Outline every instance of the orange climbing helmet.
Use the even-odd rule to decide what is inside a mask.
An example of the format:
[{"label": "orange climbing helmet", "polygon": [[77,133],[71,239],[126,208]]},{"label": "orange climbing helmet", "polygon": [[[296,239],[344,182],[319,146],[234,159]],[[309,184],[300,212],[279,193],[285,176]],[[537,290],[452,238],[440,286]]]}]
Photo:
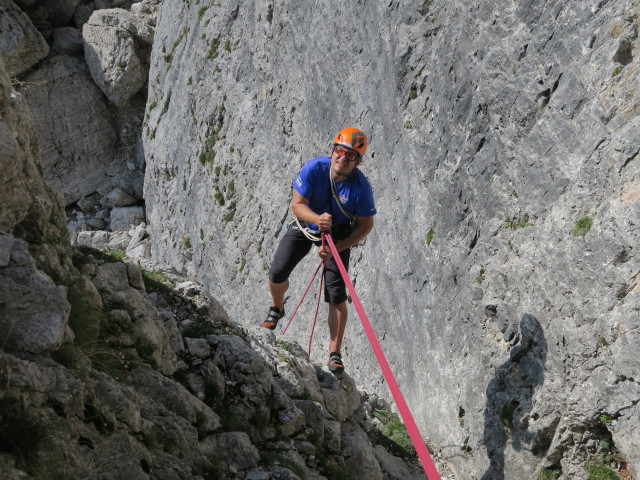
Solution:
[{"label": "orange climbing helmet", "polygon": [[339,132],[334,139],[334,147],[337,145],[342,145],[357,152],[360,158],[365,154],[368,144],[367,136],[359,129],[352,127],[346,127]]}]

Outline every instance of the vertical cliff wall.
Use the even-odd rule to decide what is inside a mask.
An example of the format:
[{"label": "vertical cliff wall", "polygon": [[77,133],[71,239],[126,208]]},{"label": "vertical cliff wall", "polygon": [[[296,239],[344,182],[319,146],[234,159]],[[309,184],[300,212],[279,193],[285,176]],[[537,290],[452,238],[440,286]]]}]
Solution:
[{"label": "vertical cliff wall", "polygon": [[[590,455],[600,440],[613,440],[636,473],[640,467],[637,402],[640,397],[638,380],[639,308],[640,135],[638,5],[633,1],[561,2],[369,2],[228,2],[163,2],[158,19],[152,55],[144,139],[146,163],[145,198],[155,257],[205,283],[235,319],[248,325],[259,321],[268,305],[266,270],[287,218],[292,179],[304,161],[328,151],[330,140],[342,126],[355,125],[370,134],[370,148],[362,168],[372,181],[379,211],[366,247],[353,252],[352,277],[422,431],[441,447],[463,478],[524,478],[541,467],[562,467],[564,474],[578,473],[583,451]],[[347,330],[347,368],[365,388],[387,394],[358,321],[354,317]],[[290,304],[298,300],[315,260],[310,260],[296,273]],[[325,356],[326,336],[323,329],[314,342],[313,356]],[[306,339],[309,327],[299,319],[294,334]]]}]

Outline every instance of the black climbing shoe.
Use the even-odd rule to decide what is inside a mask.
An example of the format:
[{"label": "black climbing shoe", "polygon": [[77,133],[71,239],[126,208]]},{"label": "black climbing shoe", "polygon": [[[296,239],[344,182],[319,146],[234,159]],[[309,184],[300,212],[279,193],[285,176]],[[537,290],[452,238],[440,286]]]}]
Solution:
[{"label": "black climbing shoe", "polygon": [[335,373],[342,373],[344,370],[344,365],[342,361],[341,354],[338,352],[332,352],[329,357],[328,365],[330,372]]},{"label": "black climbing shoe", "polygon": [[262,322],[261,326],[273,330],[275,329],[279,320],[285,316],[284,308],[281,312],[279,308],[271,306],[269,310],[266,320]]}]

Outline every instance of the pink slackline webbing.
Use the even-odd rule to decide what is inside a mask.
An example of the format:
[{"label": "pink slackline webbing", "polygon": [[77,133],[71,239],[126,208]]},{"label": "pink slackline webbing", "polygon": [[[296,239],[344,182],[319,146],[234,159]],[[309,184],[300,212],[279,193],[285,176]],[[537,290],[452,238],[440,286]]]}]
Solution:
[{"label": "pink slackline webbing", "polygon": [[359,316],[375,355],[387,382],[409,435],[427,476],[428,480],[440,480],[439,474],[434,464],[430,454],[422,438],[409,409],[382,350],[372,327],[355,291],[355,290],[337,250],[331,236],[323,233],[322,236],[327,242],[346,285],[351,297],[354,306]]}]

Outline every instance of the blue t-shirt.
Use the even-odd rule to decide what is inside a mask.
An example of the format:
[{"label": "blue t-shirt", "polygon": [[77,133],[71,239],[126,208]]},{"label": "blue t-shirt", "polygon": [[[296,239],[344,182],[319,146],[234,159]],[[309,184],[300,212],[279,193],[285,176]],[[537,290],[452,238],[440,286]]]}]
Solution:
[{"label": "blue t-shirt", "polygon": [[[331,214],[333,223],[349,223],[350,219],[343,214],[332,195],[329,176],[330,162],[330,157],[317,157],[304,165],[293,183],[295,190],[303,197],[309,200],[308,205],[317,215],[327,212]],[[356,167],[351,175],[339,182],[335,182],[336,190],[343,209],[350,214],[359,217],[368,217],[377,214],[375,206],[372,189],[365,175]],[[318,228],[311,224],[310,228]]]}]

